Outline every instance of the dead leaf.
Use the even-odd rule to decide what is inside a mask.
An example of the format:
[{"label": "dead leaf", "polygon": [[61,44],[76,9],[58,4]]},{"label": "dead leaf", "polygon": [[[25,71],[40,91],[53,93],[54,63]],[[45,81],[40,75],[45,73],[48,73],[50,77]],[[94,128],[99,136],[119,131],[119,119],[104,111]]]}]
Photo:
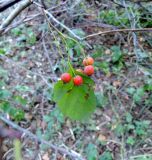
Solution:
[{"label": "dead leaf", "polygon": [[98,136],[98,140],[101,141],[106,141],[107,139],[107,137],[105,135],[101,134]]},{"label": "dead leaf", "polygon": [[113,84],[114,87],[120,87],[121,86],[121,82],[119,81],[114,81]]},{"label": "dead leaf", "polygon": [[111,50],[110,49],[106,49],[108,50],[105,50],[105,54],[107,55],[111,54]]},{"label": "dead leaf", "polygon": [[50,154],[46,153],[42,156],[42,160],[49,160],[49,155]]}]

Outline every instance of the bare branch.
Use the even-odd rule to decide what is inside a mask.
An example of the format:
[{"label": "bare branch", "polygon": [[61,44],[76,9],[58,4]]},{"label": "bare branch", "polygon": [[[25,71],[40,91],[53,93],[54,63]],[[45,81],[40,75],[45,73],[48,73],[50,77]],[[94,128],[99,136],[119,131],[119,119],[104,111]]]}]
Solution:
[{"label": "bare branch", "polygon": [[71,35],[75,38],[79,40],[81,40],[83,39],[78,36],[69,28],[62,23],[57,20],[51,13],[44,9],[44,12],[55,22],[61,26],[70,33],[71,33]]},{"label": "bare branch", "polygon": [[41,13],[37,13],[39,14],[36,14],[26,18],[27,19],[22,19],[15,23],[10,26],[9,26],[6,28],[5,29],[2,34],[2,35],[6,33],[12,29],[17,27],[22,24],[32,20],[38,17],[41,18],[40,15],[41,17]]},{"label": "bare branch", "polygon": [[151,31],[152,33],[152,28],[143,28],[139,29],[122,29],[112,30],[100,32],[89,35],[83,38],[84,39],[86,39],[100,35],[109,34],[119,32],[141,32],[146,31],[144,32],[149,31]]},{"label": "bare branch", "polygon": [[23,0],[0,0],[0,12],[2,12],[8,8],[21,1]]},{"label": "bare branch", "polygon": [[41,138],[38,137],[29,131],[19,126],[10,120],[6,118],[5,117],[0,115],[0,119],[7,124],[15,129],[16,129],[21,132],[29,136],[29,138],[34,139],[39,142],[49,146],[50,148],[63,154],[65,154],[69,156],[74,159],[79,160],[85,160],[80,154],[70,149],[65,149],[52,144],[46,141]]},{"label": "bare branch", "polygon": [[16,15],[17,17],[19,13],[20,15],[20,11],[21,12],[32,3],[31,2],[30,0],[26,0],[18,6],[7,18],[1,25],[0,28],[0,34],[2,34],[2,33],[9,24],[11,24],[11,23],[16,17]]},{"label": "bare branch", "polygon": [[50,19],[54,21],[55,23],[59,25],[67,31],[75,38],[78,40],[82,40],[82,38],[77,35],[69,28],[58,20],[51,14],[48,10],[44,9],[44,7],[38,3],[34,1],[32,2],[35,4],[42,9],[43,9],[43,12],[47,15],[48,15]]}]

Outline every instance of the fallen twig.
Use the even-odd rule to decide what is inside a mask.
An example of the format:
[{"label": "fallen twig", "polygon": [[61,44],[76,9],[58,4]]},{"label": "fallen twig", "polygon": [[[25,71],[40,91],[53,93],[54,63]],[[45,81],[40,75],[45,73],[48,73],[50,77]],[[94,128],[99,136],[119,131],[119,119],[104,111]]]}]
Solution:
[{"label": "fallen twig", "polygon": [[0,0],[0,12],[2,12],[8,8],[21,1],[22,0]]},{"label": "fallen twig", "polygon": [[0,35],[2,33],[9,24],[11,24],[11,23],[16,17],[17,16],[26,8],[31,4],[31,1],[30,0],[26,0],[22,3],[16,8],[14,10],[6,19],[0,26]]},{"label": "fallen twig", "polygon": [[140,29],[122,29],[112,30],[100,32],[89,35],[85,37],[83,37],[83,40],[86,39],[100,35],[107,34],[109,34],[119,32],[137,32],[148,31],[152,31],[152,28],[142,28]]},{"label": "fallen twig", "polygon": [[1,115],[0,114],[0,119],[8,125],[17,130],[29,136],[29,138],[34,139],[39,142],[44,144],[48,146],[55,151],[57,151],[63,154],[67,155],[72,158],[78,160],[85,160],[80,154],[70,149],[66,149],[59,147],[44,140],[38,137],[29,131],[19,126],[10,120]]}]

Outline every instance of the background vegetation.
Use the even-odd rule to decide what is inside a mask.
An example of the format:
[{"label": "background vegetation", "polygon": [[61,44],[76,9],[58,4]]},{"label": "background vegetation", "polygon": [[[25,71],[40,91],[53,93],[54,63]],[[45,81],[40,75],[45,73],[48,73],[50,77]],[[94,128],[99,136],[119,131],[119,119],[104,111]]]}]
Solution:
[{"label": "background vegetation", "polygon": [[[8,160],[14,159],[13,144],[11,137],[18,137],[11,128],[17,129],[15,131],[23,133],[20,139],[22,145],[21,147],[22,159],[37,160],[68,160],[72,159],[95,160],[152,160],[152,31],[152,3],[148,1],[102,0],[48,0],[44,1],[35,1],[13,19],[13,22],[4,28],[2,28],[3,23],[6,19],[22,2],[15,5],[0,13],[0,117],[1,121],[0,126],[0,139],[4,139],[1,147],[3,150],[2,156]],[[95,74],[92,78],[95,83],[95,92],[97,104],[95,111],[88,120],[80,121],[75,121],[63,116],[53,99],[53,89],[54,85],[59,79],[61,74],[67,70],[69,65],[67,61],[70,61],[74,68],[82,68],[82,62],[84,54],[92,56],[95,60]],[[2,134],[7,127],[10,134]],[[20,149],[20,143],[16,146]],[[107,33],[106,31],[112,31]],[[99,34],[93,35],[95,33]]]}]

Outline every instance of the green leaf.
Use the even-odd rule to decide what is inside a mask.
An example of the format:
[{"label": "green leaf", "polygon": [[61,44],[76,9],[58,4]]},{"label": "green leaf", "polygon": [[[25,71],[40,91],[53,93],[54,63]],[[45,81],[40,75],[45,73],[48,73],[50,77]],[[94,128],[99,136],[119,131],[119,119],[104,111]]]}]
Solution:
[{"label": "green leaf", "polygon": [[109,67],[109,63],[105,61],[103,62],[95,62],[95,66],[96,66],[102,70],[105,74],[108,74],[110,71]]},{"label": "green leaf", "polygon": [[97,92],[95,93],[97,101],[97,106],[100,107],[105,107],[106,103],[107,105],[108,100],[106,96],[101,92]]},{"label": "green leaf", "polygon": [[[62,83],[64,82],[60,80],[54,85],[53,94],[53,99],[57,104],[57,105],[60,109],[61,112],[66,116],[74,120],[81,120],[87,118],[94,110],[96,106],[96,98],[94,92],[94,82],[90,77],[83,74],[79,72],[75,71],[74,71],[76,75],[78,75],[82,76],[83,80],[83,85],[79,86],[74,86],[73,82],[71,79],[70,83]],[[70,69],[69,72],[73,77],[73,72],[72,74]]]},{"label": "green leaf", "polygon": [[14,88],[17,90],[21,92],[28,92],[33,91],[27,86],[18,85]]},{"label": "green leaf", "polygon": [[24,111],[20,109],[12,107],[9,102],[5,101],[3,102],[1,102],[0,105],[0,110],[1,110],[6,113],[8,113],[11,117],[12,115],[12,119],[13,118],[18,121],[19,121],[24,118]]},{"label": "green leaf", "polygon": [[133,100],[136,102],[140,102],[142,98],[144,95],[144,88],[142,87],[140,88],[138,88],[133,96]]},{"label": "green leaf", "polygon": [[135,139],[134,141],[135,138],[130,136],[130,137],[127,138],[127,142],[126,143],[130,145],[134,145],[135,143]]},{"label": "green leaf", "polygon": [[121,135],[124,133],[124,126],[122,124],[118,124],[115,129],[115,131],[116,135],[120,136]]},{"label": "green leaf", "polygon": [[137,49],[136,53],[139,58],[144,59],[142,58],[147,58],[148,56],[148,54],[147,54],[140,49]]},{"label": "green leaf", "polygon": [[113,63],[118,62],[122,56],[122,53],[119,47],[118,46],[114,46],[111,48],[113,52],[112,57],[112,59]]},{"label": "green leaf", "polygon": [[1,89],[0,92],[0,99],[6,99],[10,97],[11,96],[11,92],[5,89]]},{"label": "green leaf", "polygon": [[5,54],[5,50],[0,48],[0,55],[4,55]]},{"label": "green leaf", "polygon": [[54,87],[53,94],[53,100],[56,101],[60,100],[64,95],[66,93],[72,89],[73,85],[73,83],[71,82],[66,84],[62,83],[64,82],[60,80],[60,81],[57,82]]},{"label": "green leaf", "polygon": [[67,39],[66,42],[68,48],[74,48],[74,47],[76,44],[73,40],[69,39]]},{"label": "green leaf", "polygon": [[13,97],[16,102],[22,105],[26,105],[27,104],[27,100],[25,99],[21,96],[15,96]]},{"label": "green leaf", "polygon": [[149,126],[150,122],[151,121],[145,120],[141,121],[135,121],[136,129],[135,128],[135,133],[139,136],[146,135],[148,133],[147,130]]},{"label": "green leaf", "polygon": [[11,109],[10,107],[10,110],[8,114],[14,118],[15,120],[19,121],[23,119],[25,114],[23,110],[12,107]]},{"label": "green leaf", "polygon": [[127,113],[126,116],[126,121],[129,123],[131,123],[133,118],[131,114],[129,113]]},{"label": "green leaf", "polygon": [[76,52],[79,57],[82,53],[83,51],[83,49],[80,45],[76,45],[74,48],[74,49]]},{"label": "green leaf", "polygon": [[18,36],[22,34],[22,29],[18,27],[19,28],[15,28],[11,30],[11,32],[14,36]]},{"label": "green leaf", "polygon": [[[76,28],[78,29],[72,29],[72,32],[76,34],[77,36],[81,37],[85,37],[85,32],[80,28]],[[72,36],[72,35],[71,34],[71,36]]]},{"label": "green leaf", "polygon": [[144,86],[144,90],[148,91],[152,91],[152,85],[151,84],[147,84]]},{"label": "green leaf", "polygon": [[63,114],[69,117],[74,120],[80,120],[88,117],[94,111],[96,104],[96,98],[92,89],[90,89],[87,85],[83,85],[81,86],[75,86],[70,90],[64,94],[62,98],[61,98],[59,102],[57,102],[58,107],[59,107]]},{"label": "green leaf", "polygon": [[111,153],[108,151],[104,152],[100,157],[99,160],[113,160]]},{"label": "green leaf", "polygon": [[8,73],[8,71],[7,71],[0,66],[0,77],[6,78]]},{"label": "green leaf", "polygon": [[98,156],[98,153],[97,148],[94,144],[90,143],[89,143],[85,150],[87,156],[87,160],[96,160]]},{"label": "green leaf", "polygon": [[10,110],[11,106],[9,102],[5,101],[3,102],[1,102],[0,105],[0,109],[4,112],[8,113]]},{"label": "green leaf", "polygon": [[132,95],[134,94],[136,89],[132,87],[125,89],[127,90],[127,94],[128,92],[131,96]]}]

